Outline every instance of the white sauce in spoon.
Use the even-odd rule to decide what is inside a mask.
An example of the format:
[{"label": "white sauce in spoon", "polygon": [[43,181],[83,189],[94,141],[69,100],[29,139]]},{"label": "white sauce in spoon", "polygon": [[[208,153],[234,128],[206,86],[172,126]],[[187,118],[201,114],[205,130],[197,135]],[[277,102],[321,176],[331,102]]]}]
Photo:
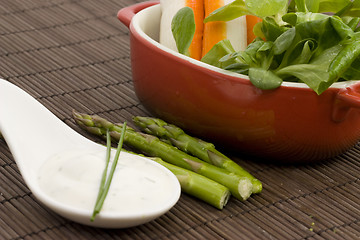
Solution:
[{"label": "white sauce in spoon", "polygon": [[[109,191],[100,214],[104,213],[120,212],[124,214],[140,214],[143,212],[147,212],[151,209],[160,209],[163,205],[168,203],[171,196],[167,193],[172,192],[173,182],[169,180],[171,173],[164,171],[163,167],[152,162],[148,159],[139,157],[133,154],[125,152],[121,152],[117,167],[115,171]],[[47,194],[61,203],[80,209],[92,211],[96,200],[103,171],[105,167],[105,151],[89,152],[74,151],[60,154],[55,156],[44,163],[40,170],[38,179],[40,188]],[[110,159],[109,170],[115,154],[112,150],[112,155]]]}]

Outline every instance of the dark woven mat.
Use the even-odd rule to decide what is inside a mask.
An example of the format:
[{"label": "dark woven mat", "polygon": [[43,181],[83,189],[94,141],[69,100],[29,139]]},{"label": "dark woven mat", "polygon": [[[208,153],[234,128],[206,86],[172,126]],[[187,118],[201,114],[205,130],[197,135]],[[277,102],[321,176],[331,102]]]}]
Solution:
[{"label": "dark woven mat", "polygon": [[[360,185],[359,181],[360,167],[360,147],[356,146],[351,151],[330,161],[313,165],[285,166],[262,164],[235,156],[240,163],[264,183],[264,189],[261,194],[253,196],[245,203],[232,198],[224,210],[220,211],[184,194],[176,206],[169,213],[154,221],[136,228],[108,230],[87,227],[67,220],[55,214],[37,201],[24,183],[5,141],[1,139],[0,147],[0,239],[255,239],[360,239]],[[76,126],[71,118],[71,109],[89,113],[95,113],[114,121],[130,120],[133,115],[150,115],[138,101],[133,90],[130,68],[128,31],[116,18],[117,11],[123,7],[128,6],[141,1],[127,0],[0,0],[0,77],[16,84],[28,92],[70,126],[95,141],[99,140],[83,132]]]}]

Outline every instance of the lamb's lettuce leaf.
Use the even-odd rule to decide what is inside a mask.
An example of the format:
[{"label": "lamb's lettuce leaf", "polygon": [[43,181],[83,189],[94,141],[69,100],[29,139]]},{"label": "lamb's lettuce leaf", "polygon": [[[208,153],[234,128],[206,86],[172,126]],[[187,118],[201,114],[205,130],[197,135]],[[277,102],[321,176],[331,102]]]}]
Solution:
[{"label": "lamb's lettuce leaf", "polygon": [[251,82],[257,87],[263,89],[270,89],[278,87],[283,80],[302,82],[306,84],[318,94],[320,94],[328,88],[333,83],[341,78],[345,79],[353,77],[358,78],[360,71],[356,69],[360,64],[360,33],[356,33],[345,23],[338,16],[326,16],[326,17],[308,21],[301,21],[293,27],[289,28],[278,36],[273,41],[258,39],[249,45],[245,51],[235,52],[229,53],[220,58],[219,62],[232,60],[233,64],[229,64],[224,68],[232,71],[241,73],[248,74]]},{"label": "lamb's lettuce leaf", "polygon": [[359,17],[360,15],[360,0],[353,0],[349,5],[351,6],[343,12],[342,15],[342,16],[346,16]]},{"label": "lamb's lettuce leaf", "polygon": [[321,0],[306,0],[306,7],[309,12],[317,13],[319,10]]},{"label": "lamb's lettuce leaf", "polygon": [[288,0],[246,0],[245,3],[246,6],[249,11],[250,12],[257,16],[262,17],[272,16],[286,13],[288,4]]},{"label": "lamb's lettuce leaf", "polygon": [[269,17],[265,17],[267,18],[264,18],[261,24],[261,27],[262,33],[266,40],[270,41],[274,41],[283,33],[290,28],[280,25],[276,22],[274,18]]},{"label": "lamb's lettuce leaf", "polygon": [[217,9],[211,13],[204,19],[204,23],[210,22],[213,21],[229,21],[245,15],[251,14],[247,8],[244,1],[242,0],[236,0],[232,2],[218,9]]},{"label": "lamb's lettuce leaf", "polygon": [[250,68],[249,71],[249,77],[252,84],[258,88],[264,90],[268,90],[277,88],[282,84],[283,80],[279,76],[275,74],[271,71],[263,68]]},{"label": "lamb's lettuce leaf", "polygon": [[273,16],[278,15],[282,15],[286,13],[287,9],[288,0],[236,0],[216,10],[210,14],[205,18],[204,22],[219,21],[229,21],[244,15],[253,15],[261,17]]},{"label": "lamb's lettuce leaf", "polygon": [[319,8],[317,12],[330,12],[334,13],[338,12],[345,7],[352,1],[350,0],[320,0],[319,3]]},{"label": "lamb's lettuce leaf", "polygon": [[[243,51],[237,52],[233,49],[229,40],[223,40],[217,44],[203,57],[202,61],[215,66],[231,71],[249,75],[250,81],[257,87],[265,90],[277,88],[284,81],[304,82],[319,95],[335,82],[345,80],[360,79],[360,0],[290,0],[236,0],[216,10],[206,18],[204,22],[217,21],[228,21],[244,15],[250,14],[262,17],[262,22],[256,25],[255,31],[258,37]],[[192,29],[184,30],[175,28],[174,35],[181,33],[187,35],[174,37],[179,41],[183,41],[179,50],[186,53],[186,49],[190,46]],[[174,23],[178,24],[183,21],[190,25],[196,26],[191,19],[191,15],[189,10],[184,11]],[[186,16],[186,20],[180,19]]]},{"label": "lamb's lettuce leaf", "polygon": [[327,71],[327,67],[322,65],[303,64],[299,64],[297,65],[291,65],[282,69],[277,72],[277,75],[281,77],[285,77],[286,75],[290,75],[294,76],[302,82],[306,84],[311,88],[318,94],[320,94],[325,90],[333,83],[329,81],[329,74]]},{"label": "lamb's lettuce leaf", "polygon": [[342,77],[346,80],[360,80],[360,58],[357,58],[351,65],[343,74]]},{"label": "lamb's lettuce leaf", "polygon": [[188,50],[190,46],[195,33],[195,23],[193,10],[189,7],[184,7],[179,10],[175,15],[172,20],[171,28],[176,44],[179,53],[183,54],[188,55]]},{"label": "lamb's lettuce leaf", "polygon": [[296,30],[295,28],[291,28],[279,36],[274,42],[273,48],[273,52],[275,55],[279,55],[285,52],[292,44],[296,34]]},{"label": "lamb's lettuce leaf", "polygon": [[220,59],[229,54],[235,52],[235,51],[231,44],[229,40],[226,39],[221,41],[214,45],[214,46],[201,60],[201,61],[220,68],[224,68],[228,66],[237,62],[236,58],[229,58],[225,60],[220,61]]}]

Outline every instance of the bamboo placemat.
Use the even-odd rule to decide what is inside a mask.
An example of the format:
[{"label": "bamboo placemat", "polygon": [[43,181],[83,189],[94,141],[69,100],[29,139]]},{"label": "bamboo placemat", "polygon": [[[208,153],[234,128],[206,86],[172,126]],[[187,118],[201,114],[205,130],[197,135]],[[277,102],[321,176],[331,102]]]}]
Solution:
[{"label": "bamboo placemat", "polygon": [[[226,207],[220,211],[184,194],[174,208],[159,219],[138,227],[114,230],[93,228],[77,224],[58,216],[37,201],[24,183],[5,141],[0,139],[0,239],[360,239],[360,188],[359,184],[360,162],[360,147],[356,146],[347,153],[326,162],[312,165],[287,166],[259,163],[240,156],[231,156],[263,182],[264,188],[261,194],[252,196],[247,202],[241,202],[232,198]],[[125,120],[131,121],[133,115],[149,115],[137,99],[133,89],[130,67],[128,30],[116,18],[117,10],[141,1],[126,0],[0,0],[0,77],[21,87],[52,111],[63,121],[82,134],[95,141],[101,141],[85,133],[75,125],[71,117],[72,109],[91,114],[97,114],[114,121],[121,122]]]}]

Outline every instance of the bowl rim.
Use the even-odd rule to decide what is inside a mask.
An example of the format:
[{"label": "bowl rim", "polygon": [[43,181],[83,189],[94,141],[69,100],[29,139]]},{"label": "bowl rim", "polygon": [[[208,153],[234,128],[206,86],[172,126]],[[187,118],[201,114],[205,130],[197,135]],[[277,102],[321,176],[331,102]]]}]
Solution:
[{"label": "bowl rim", "polygon": [[[141,29],[140,23],[141,19],[145,16],[150,14],[149,12],[157,8],[161,8],[160,3],[155,5],[151,6],[144,9],[135,14],[131,21],[130,26],[131,33],[135,33],[151,46],[155,47],[162,52],[171,56],[174,56],[187,63],[197,67],[203,68],[208,71],[225,76],[231,77],[238,80],[245,80],[251,83],[249,77],[246,75],[241,74],[222,69],[200,61],[179,53],[161,44],[157,41],[152,38]],[[309,86],[304,83],[290,82],[283,81],[283,82],[279,88],[298,88],[313,91]],[[347,80],[349,81],[334,82],[328,89],[338,89],[350,87],[350,86],[360,82],[360,80]]]}]

